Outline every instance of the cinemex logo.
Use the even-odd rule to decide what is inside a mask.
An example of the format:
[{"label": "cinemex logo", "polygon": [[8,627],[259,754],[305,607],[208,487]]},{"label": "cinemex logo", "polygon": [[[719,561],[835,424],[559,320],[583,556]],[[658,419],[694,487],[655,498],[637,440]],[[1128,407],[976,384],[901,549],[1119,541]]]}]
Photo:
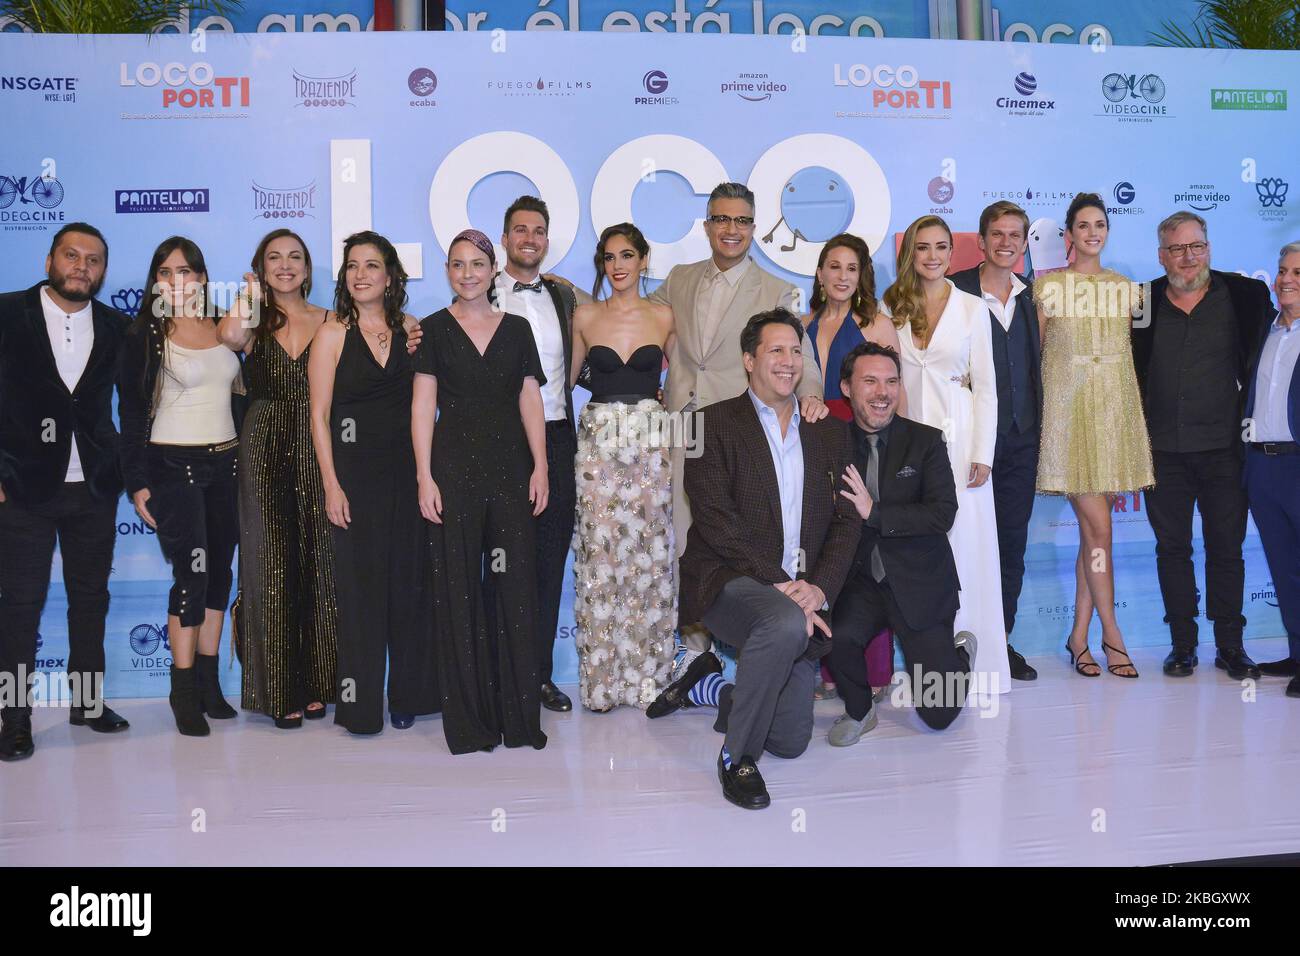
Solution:
[{"label": "cinemex logo", "polygon": [[1255,183],[1257,198],[1260,206],[1259,211],[1260,218],[1269,221],[1281,221],[1289,215],[1285,207],[1289,187],[1288,183],[1279,177],[1270,177],[1259,180]]},{"label": "cinemex logo", "polygon": [[1130,182],[1122,181],[1115,185],[1112,191],[1112,195],[1116,205],[1107,207],[1107,213],[1111,216],[1122,216],[1141,215],[1145,213],[1142,207],[1133,205],[1136,198],[1136,190]]},{"label": "cinemex logo", "polygon": [[436,74],[428,68],[421,67],[414,70],[408,75],[407,82],[408,89],[416,98],[409,101],[408,105],[412,107],[435,107],[437,103],[432,97],[438,85],[438,80]]},{"label": "cinemex logo", "polygon": [[34,661],[34,665],[37,670],[52,671],[57,671],[66,669],[66,658],[60,658],[54,657],[46,658],[41,656],[44,642],[43,636],[38,632],[36,640],[36,647],[37,655]]},{"label": "cinemex logo", "polygon": [[505,96],[520,97],[544,96],[551,97],[571,97],[592,89],[593,84],[590,80],[578,79],[549,79],[539,75],[535,80],[487,80],[487,90],[494,92],[498,92]]},{"label": "cinemex logo", "polygon": [[1021,72],[1014,77],[1013,86],[1017,96],[1001,96],[996,99],[995,103],[998,108],[1006,111],[1008,115],[1031,116],[1042,116],[1048,111],[1055,110],[1055,100],[1034,97],[1038,90],[1038,81],[1034,74],[1027,72]]},{"label": "cinemex logo", "polygon": [[0,91],[28,92],[40,95],[43,101],[49,103],[76,102],[76,88],[79,78],[74,77],[20,76],[4,75],[0,77]]},{"label": "cinemex logo", "polygon": [[1223,88],[1210,90],[1211,110],[1251,110],[1284,111],[1288,110],[1286,89],[1263,89]]},{"label": "cinemex logo", "polygon": [[788,93],[788,84],[776,82],[766,73],[753,73],[743,72],[738,74],[735,80],[727,81],[720,84],[720,92],[724,94],[733,94],[746,102],[763,102],[772,100],[774,96]]},{"label": "cinemex logo", "polygon": [[[111,301],[113,307],[133,319],[138,313],[143,295],[143,289],[129,288],[122,288],[112,294]],[[123,522],[118,524],[118,534],[132,534],[130,523]],[[148,533],[154,533],[151,527]],[[149,527],[141,521],[142,526]]]},{"label": "cinemex logo", "polygon": [[1217,208],[1220,203],[1227,203],[1231,201],[1230,195],[1224,192],[1218,191],[1212,184],[1189,184],[1184,190],[1175,193],[1173,197],[1174,204],[1187,206],[1194,210],[1205,212]]},{"label": "cinemex logo", "polygon": [[120,214],[139,213],[189,213],[209,211],[209,194],[207,189],[187,189],[119,190],[115,192],[116,202],[116,212]]},{"label": "cinemex logo", "polygon": [[310,108],[337,108],[345,106],[354,107],[356,92],[356,69],[348,73],[332,77],[310,77],[293,70],[295,94],[298,106]]},{"label": "cinemex logo", "polygon": [[250,184],[253,191],[255,218],[273,219],[290,218],[315,218],[314,212],[316,205],[316,185],[314,181],[304,186],[291,188],[265,188],[254,182]]},{"label": "cinemex logo", "polygon": [[927,192],[931,202],[937,204],[929,209],[932,214],[941,215],[951,215],[953,211],[950,204],[955,194],[955,184],[950,180],[942,176],[936,176],[930,180],[927,186]]},{"label": "cinemex logo", "polygon": [[837,117],[906,116],[913,118],[949,118],[952,107],[952,83],[946,80],[923,78],[915,66],[907,65],[900,66],[853,64],[847,67],[837,63],[833,66],[833,83],[838,87],[870,88],[872,112],[851,112],[837,111]]},{"label": "cinemex logo", "polygon": [[1169,117],[1168,107],[1162,104],[1166,94],[1166,85],[1158,74],[1110,73],[1102,78],[1101,91],[1105,101],[1100,114],[1136,122],[1149,122],[1158,117]]},{"label": "cinemex logo", "polygon": [[647,95],[634,97],[634,105],[654,106],[676,105],[681,101],[675,96],[665,95],[669,85],[669,80],[667,75],[664,71],[655,69],[647,72],[642,77],[641,84]]},{"label": "cinemex logo", "polygon": [[[247,108],[251,101],[251,78],[247,76],[217,76],[211,64],[204,62],[189,64],[174,62],[161,65],[153,62],[145,62],[136,65],[133,72],[127,63],[121,63],[119,85],[123,87],[161,87],[161,106],[165,109],[195,110],[200,111]],[[147,115],[123,114],[123,118],[151,118]]]}]

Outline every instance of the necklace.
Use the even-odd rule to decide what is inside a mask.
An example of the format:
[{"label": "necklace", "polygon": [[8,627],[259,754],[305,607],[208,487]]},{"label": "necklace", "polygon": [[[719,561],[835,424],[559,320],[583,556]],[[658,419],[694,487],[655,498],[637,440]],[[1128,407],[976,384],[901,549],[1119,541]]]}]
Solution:
[{"label": "necklace", "polygon": [[358,322],[358,326],[364,334],[374,336],[378,341],[381,354],[386,353],[389,347],[390,330],[386,329],[381,332],[374,332],[367,329]]}]

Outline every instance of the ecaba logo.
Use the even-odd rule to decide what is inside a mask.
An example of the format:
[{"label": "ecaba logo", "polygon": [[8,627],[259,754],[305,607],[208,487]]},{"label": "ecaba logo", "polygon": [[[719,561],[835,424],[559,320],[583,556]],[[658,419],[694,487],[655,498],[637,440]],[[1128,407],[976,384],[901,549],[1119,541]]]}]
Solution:
[{"label": "ecaba logo", "polygon": [[209,195],[207,189],[192,188],[188,189],[116,190],[116,212],[120,214],[135,213],[188,213],[209,211]]},{"label": "ecaba logo", "polygon": [[437,105],[435,100],[431,98],[437,87],[438,81],[436,74],[428,68],[421,67],[414,70],[408,75],[407,82],[408,89],[417,98],[409,101],[409,105],[413,107],[432,107]]},{"label": "ecaba logo", "polygon": [[144,62],[137,65],[132,73],[127,63],[121,63],[119,85],[123,87],[162,87],[161,106],[166,109],[178,107],[184,110],[215,110],[249,107],[251,99],[251,78],[247,76],[216,76],[212,65],[203,61],[190,64],[174,62],[161,65],[153,62]]},{"label": "ecaba logo", "polygon": [[51,224],[64,223],[66,214],[60,207],[65,199],[65,188],[54,175],[38,175],[29,176],[13,175],[0,175],[0,223],[6,224],[7,230],[44,230]]},{"label": "ecaba logo", "polygon": [[295,94],[299,106],[311,108],[336,108],[344,106],[355,106],[356,69],[352,69],[349,73],[331,77],[312,77],[293,71]]},{"label": "ecaba logo", "polygon": [[254,201],[255,218],[273,219],[286,218],[315,218],[314,211],[316,204],[316,185],[314,181],[304,186],[291,188],[265,188],[255,182],[251,183]]},{"label": "ecaba logo", "polygon": [[45,76],[30,76],[0,75],[0,91],[30,92],[42,96],[44,102],[51,103],[74,102],[76,98],[76,88],[79,78],[70,76],[55,77]]},{"label": "ecaba logo", "polygon": [[1166,85],[1160,76],[1153,73],[1142,74],[1117,72],[1105,75],[1101,82],[1101,91],[1105,101],[1102,114],[1140,121],[1150,121],[1153,117],[1168,117],[1168,107],[1162,104],[1166,94]]},{"label": "ecaba logo", "polygon": [[677,97],[664,95],[669,85],[668,75],[663,71],[658,69],[646,72],[642,78],[642,86],[648,95],[634,97],[634,105],[652,106],[675,105],[680,101]]},{"label": "ecaba logo", "polygon": [[995,106],[1006,111],[1009,115],[1040,116],[1055,108],[1054,100],[1039,98],[1032,98],[1038,89],[1038,82],[1034,74],[1022,71],[1013,79],[1013,85],[1018,97],[1001,96],[996,99]]},{"label": "ecaba logo", "polygon": [[[952,83],[947,80],[923,78],[915,66],[907,65],[902,66],[854,64],[846,67],[836,62],[833,67],[833,84],[838,87],[850,86],[871,89],[871,104],[876,113],[864,115],[914,115],[918,118],[947,118],[952,108]],[[939,114],[927,113],[939,109]]]},{"label": "ecaba logo", "polygon": [[930,209],[931,214],[943,215],[952,213],[952,208],[948,205],[952,200],[955,194],[955,186],[952,181],[942,176],[937,176],[928,181],[927,192],[930,199],[936,205]]},{"label": "ecaba logo", "polygon": [[116,291],[111,297],[113,307],[133,319],[138,313],[143,295],[143,289],[124,288]]}]

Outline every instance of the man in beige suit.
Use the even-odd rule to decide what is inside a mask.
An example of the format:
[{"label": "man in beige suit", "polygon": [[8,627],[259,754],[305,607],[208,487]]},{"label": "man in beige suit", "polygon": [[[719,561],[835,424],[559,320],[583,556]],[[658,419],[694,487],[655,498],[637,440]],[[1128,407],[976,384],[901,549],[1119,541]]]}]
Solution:
[{"label": "man in beige suit", "polygon": [[[755,195],[742,183],[721,183],[710,193],[705,229],[713,255],[708,260],[676,266],[650,297],[673,308],[677,336],[670,354],[664,401],[669,412],[689,413],[744,393],[748,385],[740,344],[740,335],[752,315],[780,307],[798,313],[799,289],[764,270],[749,257],[754,230]],[[680,630],[686,653],[675,672],[680,677],[673,687],[681,695],[692,685],[714,668],[716,659],[703,661],[686,677],[690,664],[711,645],[707,630],[694,625]],[[691,522],[689,504],[684,491],[683,468],[687,451],[679,442],[671,449],[674,529],[677,556],[683,554]],[[803,374],[797,388],[802,418],[815,421],[825,416],[821,376],[805,334],[803,341]],[[710,440],[696,431],[696,441]]]}]

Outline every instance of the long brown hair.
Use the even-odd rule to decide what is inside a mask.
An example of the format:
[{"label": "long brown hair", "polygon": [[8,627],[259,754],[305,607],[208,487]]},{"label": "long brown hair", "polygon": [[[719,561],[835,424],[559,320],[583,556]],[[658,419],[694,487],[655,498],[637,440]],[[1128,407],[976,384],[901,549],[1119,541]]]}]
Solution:
[{"label": "long brown hair", "polygon": [[192,240],[181,236],[171,236],[163,241],[155,250],[151,259],[140,306],[133,323],[134,331],[145,331],[155,320],[159,323],[163,339],[169,338],[174,329],[174,321],[168,300],[159,295],[157,274],[163,263],[173,252],[179,250],[190,269],[204,276],[201,317],[215,319],[215,310],[209,297],[207,268],[202,251]]},{"label": "long brown hair", "polygon": [[876,318],[878,308],[876,303],[874,269],[869,248],[865,241],[852,234],[842,233],[833,237],[825,243],[819,255],[816,270],[814,274],[809,311],[815,314],[827,303],[827,297],[817,276],[831,251],[836,248],[847,248],[857,256],[859,270],[858,285],[850,300],[850,309],[860,329],[867,329]]},{"label": "long brown hair", "polygon": [[407,300],[406,284],[408,276],[392,243],[382,235],[372,231],[362,231],[348,236],[345,240],[341,267],[338,274],[335,295],[335,312],[342,325],[349,326],[358,320],[358,311],[352,296],[347,287],[346,274],[348,257],[352,249],[364,245],[374,245],[380,252],[390,283],[385,290],[383,303],[386,324],[396,332],[403,328],[404,310]]},{"label": "long brown hair", "polygon": [[281,238],[293,238],[302,249],[305,277],[298,293],[305,302],[310,293],[312,285],[312,259],[306,244],[297,233],[287,228],[279,228],[268,233],[262,238],[254,252],[251,265],[260,287],[263,301],[262,308],[263,312],[262,319],[255,328],[255,336],[262,337],[272,334],[287,324],[287,314],[276,302],[274,293],[266,280],[265,261],[266,250],[271,243]]},{"label": "long brown hair", "polygon": [[947,233],[951,247],[953,234],[944,219],[935,215],[924,215],[910,224],[904,234],[897,260],[897,278],[884,294],[883,299],[891,314],[896,328],[901,329],[906,325],[910,325],[912,334],[923,341],[929,332],[924,297],[914,266],[916,237],[920,230],[932,227],[940,227]]}]

